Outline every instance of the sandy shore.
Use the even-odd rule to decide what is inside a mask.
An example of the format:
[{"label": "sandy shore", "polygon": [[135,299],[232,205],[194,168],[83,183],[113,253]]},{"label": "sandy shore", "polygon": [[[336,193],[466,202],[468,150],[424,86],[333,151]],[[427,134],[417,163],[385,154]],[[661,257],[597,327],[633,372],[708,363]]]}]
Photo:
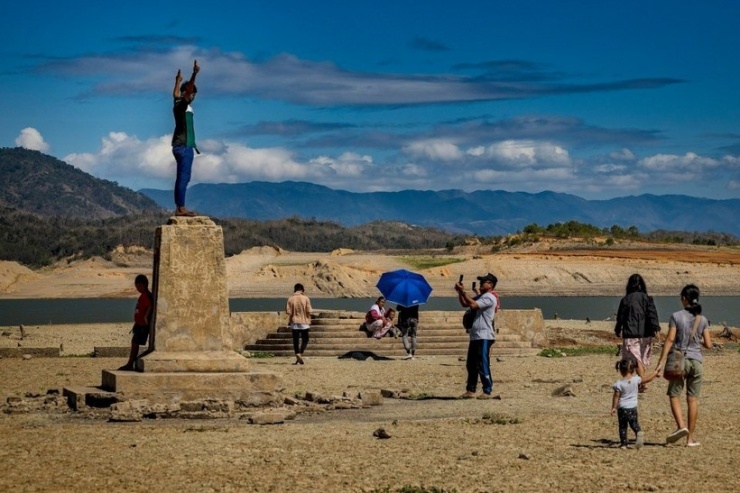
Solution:
[{"label": "sandy shore", "polygon": [[[453,285],[461,273],[470,282],[478,275],[493,271],[499,278],[498,291],[504,296],[528,295],[533,296],[622,296],[627,278],[637,271],[645,278],[652,295],[674,295],[688,282],[697,283],[705,295],[740,295],[740,249],[701,247],[667,248],[642,250],[568,249],[563,245],[556,250],[540,245],[539,249],[497,254],[490,254],[490,247],[472,247],[449,253],[443,250],[432,255],[399,254],[393,255],[345,250],[321,253],[288,252],[270,247],[254,248],[226,259],[228,289],[231,298],[281,298],[290,295],[294,283],[302,282],[310,296],[317,298],[372,298],[378,294],[375,284],[383,272],[403,268],[420,271],[434,288],[433,296],[454,297]],[[109,261],[98,258],[59,264],[53,267],[34,271],[13,262],[0,262],[0,299],[40,298],[135,297],[133,280],[138,273],[152,274],[152,253],[120,249]],[[439,267],[416,268],[420,261],[442,263]]]},{"label": "sandy shore", "polygon": [[[736,491],[736,471],[732,459],[740,450],[740,434],[731,410],[740,408],[740,385],[735,377],[740,370],[740,354],[730,346],[723,350],[707,351],[705,380],[697,435],[702,447],[666,446],[663,439],[673,428],[663,381],[654,382],[640,400],[640,420],[648,442],[643,449],[617,450],[616,420],[608,414],[611,396],[610,384],[619,377],[613,369],[615,358],[608,354],[552,358],[535,357],[505,358],[493,363],[495,390],[502,400],[489,401],[453,399],[464,391],[465,365],[456,356],[424,357],[422,350],[416,361],[364,361],[312,358],[303,366],[292,366],[289,358],[251,359],[254,368],[283,374],[286,396],[312,391],[332,396],[375,389],[405,390],[438,398],[415,401],[385,399],[382,407],[303,414],[281,425],[259,426],[229,419],[205,421],[169,420],[117,423],[68,412],[41,412],[0,416],[0,488],[5,491],[66,491],[88,489],[115,491],[398,491],[405,485],[461,491]],[[0,359],[0,394],[5,397],[67,386],[99,384],[101,370],[123,364],[118,358],[67,357],[63,358]],[[29,328],[30,340],[60,342],[71,352],[99,344],[126,343],[128,329],[112,324],[94,327],[57,326]],[[611,324],[559,320],[546,322],[555,343],[585,346],[612,343]],[[554,390],[569,384],[573,397],[553,396]],[[372,435],[381,426],[393,437],[382,441]],[[677,470],[695,472],[677,475]]]}]

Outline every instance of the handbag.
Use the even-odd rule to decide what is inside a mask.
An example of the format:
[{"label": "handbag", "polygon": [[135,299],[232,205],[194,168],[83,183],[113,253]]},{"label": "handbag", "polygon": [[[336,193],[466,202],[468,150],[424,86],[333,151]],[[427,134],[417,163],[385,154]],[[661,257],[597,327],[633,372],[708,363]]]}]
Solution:
[{"label": "handbag", "polygon": [[667,356],[663,374],[665,379],[670,380],[678,380],[684,378],[684,363],[686,354],[688,347],[696,333],[701,320],[701,315],[696,315],[693,327],[689,337],[686,343],[686,348],[682,349],[678,348],[674,345],[669,352]]}]

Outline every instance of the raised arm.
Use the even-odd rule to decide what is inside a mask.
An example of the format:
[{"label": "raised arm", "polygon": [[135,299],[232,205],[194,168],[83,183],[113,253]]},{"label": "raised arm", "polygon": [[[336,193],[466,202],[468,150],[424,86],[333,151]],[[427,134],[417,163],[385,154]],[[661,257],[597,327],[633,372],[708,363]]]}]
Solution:
[{"label": "raised arm", "polygon": [[182,77],[180,69],[178,69],[173,90],[173,97],[176,98],[180,98],[181,94],[180,93],[180,86],[182,81]]},{"label": "raised arm", "polygon": [[463,284],[459,282],[455,284],[455,289],[458,295],[458,299],[461,305],[461,306],[469,308],[473,310],[478,310],[479,308],[478,303],[465,292]]},{"label": "raised arm", "polygon": [[193,71],[191,77],[185,85],[183,97],[186,97],[193,93],[194,91],[195,82],[197,74],[200,70],[200,68],[198,65],[197,60],[194,60]]}]

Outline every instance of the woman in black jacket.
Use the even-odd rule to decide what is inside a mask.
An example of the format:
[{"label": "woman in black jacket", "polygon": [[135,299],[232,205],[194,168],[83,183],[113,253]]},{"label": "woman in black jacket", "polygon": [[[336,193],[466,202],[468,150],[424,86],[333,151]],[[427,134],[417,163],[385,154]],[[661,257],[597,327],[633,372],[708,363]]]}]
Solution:
[{"label": "woman in black jacket", "polygon": [[[652,346],[653,338],[660,330],[659,317],[652,297],[648,296],[645,282],[639,274],[633,274],[628,280],[626,287],[626,295],[621,299],[617,315],[617,321],[614,329],[616,336],[623,338],[622,353],[622,358],[633,357],[637,363],[637,374],[644,380],[645,367],[649,366],[652,353]],[[646,385],[641,385],[640,392],[646,391]]]}]

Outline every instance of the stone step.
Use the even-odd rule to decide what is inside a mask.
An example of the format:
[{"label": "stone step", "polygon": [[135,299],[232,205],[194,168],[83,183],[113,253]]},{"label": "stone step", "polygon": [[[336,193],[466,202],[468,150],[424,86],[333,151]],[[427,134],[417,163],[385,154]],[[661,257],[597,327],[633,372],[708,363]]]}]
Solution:
[{"label": "stone step", "polygon": [[[345,325],[323,326],[311,325],[310,329],[314,332],[333,332],[354,331],[358,331],[361,324],[357,323],[358,324]],[[462,332],[465,331],[461,323],[456,323],[454,324],[424,324],[419,326],[419,330],[446,330]],[[281,326],[276,330],[279,332],[292,332],[289,326]]]},{"label": "stone step", "polygon": [[[419,337],[426,341],[449,341],[451,342],[464,341],[466,344],[469,339],[467,334],[463,330],[453,331],[442,331],[424,330]],[[316,341],[345,340],[359,340],[368,339],[366,333],[358,331],[350,332],[318,333],[310,331],[310,339]],[[265,339],[259,341],[287,340],[292,341],[292,334],[286,332],[270,333]],[[515,334],[497,334],[497,341],[521,341],[521,337]],[[386,337],[382,339],[393,339],[393,337]],[[402,338],[399,335],[398,339]]]},{"label": "stone step", "polygon": [[[308,347],[303,355],[308,358],[313,357],[335,357],[340,356],[352,351],[370,351],[380,356],[398,357],[399,359],[406,354],[404,348],[383,348],[379,349],[376,347],[357,347],[346,349],[320,349]],[[536,356],[540,351],[540,349],[530,348],[512,348],[498,347],[494,346],[491,351],[492,357],[501,356]],[[432,352],[426,352],[423,347],[418,347],[416,355],[423,358],[431,356],[456,355],[462,357],[466,357],[466,349],[453,348],[447,349],[439,349]],[[269,353],[277,357],[294,357],[293,349],[287,350],[282,349],[270,350],[266,350],[262,348],[254,349],[246,348],[247,351]]]},{"label": "stone step", "polygon": [[[360,324],[365,321],[364,317],[360,317],[358,318],[332,319],[313,319],[311,323],[312,326],[327,326]],[[436,317],[425,317],[420,319],[420,323],[429,325],[434,324],[439,324],[460,325],[462,321],[462,313],[458,316]]]},{"label": "stone step", "polygon": [[[342,349],[351,350],[359,346],[379,348],[403,347],[400,339],[396,340],[386,341],[365,339],[365,340],[348,341],[330,342],[332,343],[312,341],[309,343],[309,347],[325,349]],[[468,341],[463,341],[449,342],[445,341],[441,342],[436,342],[424,340],[417,343],[419,347],[423,347],[430,351],[435,351],[448,348],[465,349],[468,347]],[[268,342],[261,341],[255,344],[246,345],[244,349],[251,350],[261,350],[270,351],[274,349],[292,349],[292,342],[276,340],[272,340]],[[517,341],[497,341],[494,347],[522,348],[531,348],[531,344],[527,342]]]}]

